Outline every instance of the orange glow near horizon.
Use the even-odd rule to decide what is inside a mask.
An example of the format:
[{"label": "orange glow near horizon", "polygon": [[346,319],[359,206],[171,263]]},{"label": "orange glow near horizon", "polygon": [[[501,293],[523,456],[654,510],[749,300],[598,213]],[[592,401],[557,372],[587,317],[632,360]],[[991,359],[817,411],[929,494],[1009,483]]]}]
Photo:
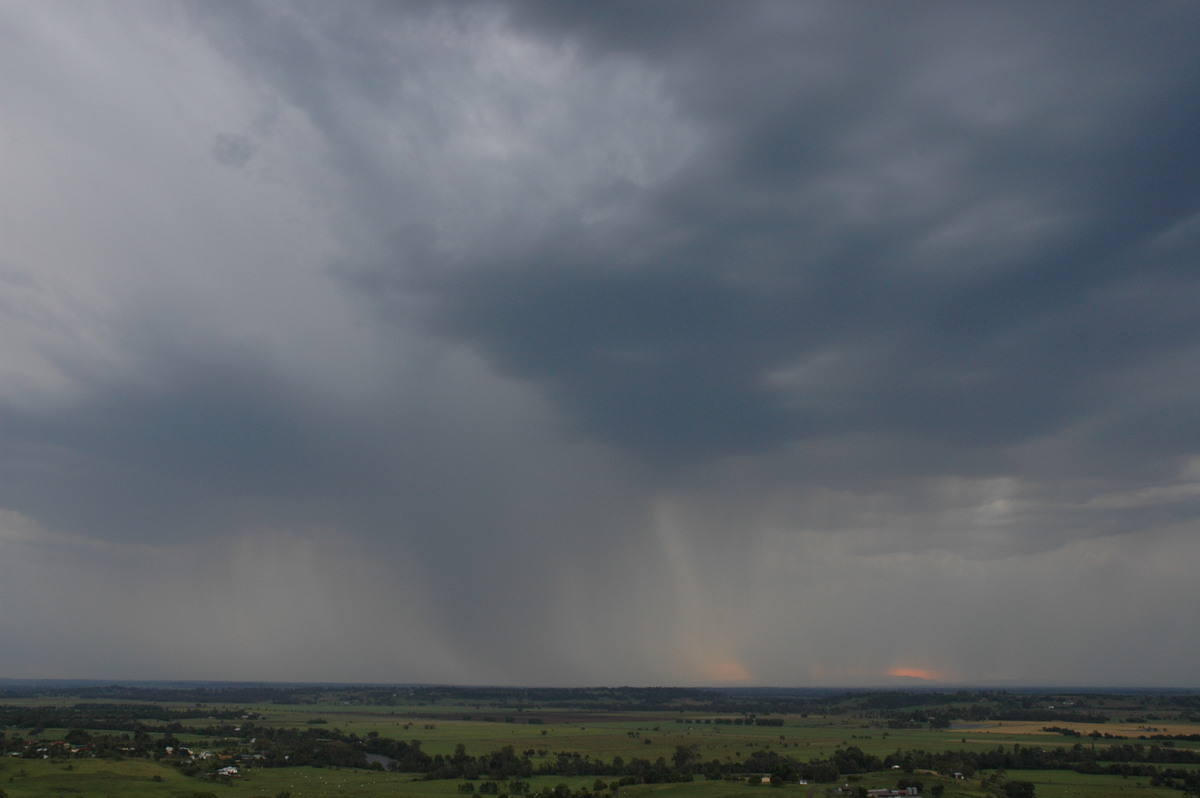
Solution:
[{"label": "orange glow near horizon", "polygon": [[912,678],[924,680],[935,680],[939,678],[939,674],[932,670],[920,668],[902,667],[892,667],[887,671],[887,675],[895,677],[899,677]]},{"label": "orange glow near horizon", "polygon": [[703,670],[706,677],[716,683],[744,682],[750,679],[750,674],[744,665],[735,661],[715,663],[704,666]]}]

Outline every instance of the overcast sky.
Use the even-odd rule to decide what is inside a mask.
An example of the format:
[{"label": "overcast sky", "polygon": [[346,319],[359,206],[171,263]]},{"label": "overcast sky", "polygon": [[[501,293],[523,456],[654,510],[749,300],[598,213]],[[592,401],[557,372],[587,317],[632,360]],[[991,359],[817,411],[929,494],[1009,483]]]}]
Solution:
[{"label": "overcast sky", "polygon": [[1200,548],[1200,3],[714,3],[0,2],[0,677],[293,680],[514,684],[879,685],[926,679],[945,683],[1200,686]]}]

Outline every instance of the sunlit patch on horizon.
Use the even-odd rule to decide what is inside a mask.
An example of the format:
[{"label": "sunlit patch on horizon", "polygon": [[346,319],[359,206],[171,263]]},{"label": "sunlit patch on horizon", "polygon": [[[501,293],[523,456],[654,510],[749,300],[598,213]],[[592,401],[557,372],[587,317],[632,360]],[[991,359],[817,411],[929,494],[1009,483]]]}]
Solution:
[{"label": "sunlit patch on horizon", "polygon": [[752,677],[744,665],[735,661],[712,663],[702,666],[702,672],[705,678],[719,683],[742,682],[749,681]]},{"label": "sunlit patch on horizon", "polygon": [[911,678],[930,681],[939,679],[939,674],[933,670],[927,669],[896,666],[891,668],[887,671],[887,675],[894,677]]}]

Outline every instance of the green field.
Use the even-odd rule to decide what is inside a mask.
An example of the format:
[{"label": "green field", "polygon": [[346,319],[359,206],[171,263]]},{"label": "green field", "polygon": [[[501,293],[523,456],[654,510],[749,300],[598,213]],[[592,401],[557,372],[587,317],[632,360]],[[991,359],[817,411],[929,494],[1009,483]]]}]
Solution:
[{"label": "green field", "polygon": [[1067,771],[1012,771],[1008,774],[1013,778],[1035,782],[1038,798],[1135,798],[1179,798],[1181,791],[1151,787],[1146,779],[1125,778],[1114,776],[1094,776]]},{"label": "green field", "polygon": [[[259,766],[260,753],[279,743],[278,730],[293,730],[299,739],[349,750],[377,737],[418,744],[422,752],[441,761],[484,758],[507,747],[533,767],[522,791],[551,793],[560,784],[576,794],[638,796],[826,796],[841,784],[864,788],[895,787],[901,777],[922,781],[926,793],[938,785],[946,798],[999,796],[995,782],[990,793],[981,780],[996,773],[982,768],[957,779],[912,765],[870,773],[843,772],[820,783],[763,784],[752,766],[770,755],[803,763],[834,760],[858,751],[877,760],[904,761],[900,754],[958,752],[964,760],[1000,753],[1103,750],[1112,745],[1151,747],[1183,758],[1175,767],[1191,771],[1200,765],[1186,758],[1200,751],[1194,701],[1186,696],[1175,709],[1163,697],[1095,699],[1085,722],[1017,719],[961,720],[939,724],[903,720],[909,716],[968,714],[972,701],[1004,702],[1006,698],[929,696],[929,706],[881,711],[859,696],[815,706],[821,711],[752,713],[662,707],[646,710],[585,704],[571,707],[461,700],[397,700],[374,705],[350,691],[303,701],[116,701],[68,695],[17,696],[0,700],[10,722],[0,730],[0,789],[9,798],[78,798],[108,796],[187,798],[206,793],[233,798],[352,796],[451,796],[504,793],[509,785],[463,775],[428,781],[420,774],[347,767]],[[1151,786],[1149,777],[1080,774],[1070,770],[1012,770],[1004,777],[1034,783],[1039,798],[1074,796],[1183,796],[1181,790]],[[692,781],[646,783],[630,778],[618,788],[617,771],[570,770],[571,756],[586,763],[645,762],[669,769],[688,751]],[[193,749],[197,757],[164,756],[166,744]],[[237,764],[237,778],[212,778],[216,766]],[[35,723],[38,717],[67,718],[56,726]],[[71,745],[89,740],[107,740],[104,750],[88,744]],[[536,775],[542,766],[558,768],[555,775]],[[1106,699],[1108,715],[1094,714]]]},{"label": "green field", "polygon": [[[669,757],[678,746],[697,746],[703,758],[736,759],[751,750],[768,749],[806,759],[828,756],[839,747],[854,746],[879,757],[901,749],[987,751],[1002,745],[1072,746],[1079,740],[1040,730],[1046,723],[993,722],[939,730],[881,728],[879,722],[845,715],[783,716],[783,726],[719,725],[702,722],[723,716],[702,713],[626,712],[615,713],[551,710],[520,712],[427,704],[400,708],[255,705],[243,708],[261,715],[257,725],[311,728],[313,719],[325,720],[325,726],[361,736],[374,732],[387,737],[419,741],[429,754],[449,754],[461,743],[474,755],[511,745],[518,750],[576,751],[596,757]],[[1106,724],[1100,727],[1125,734],[1135,741],[1137,729],[1125,724]],[[1172,723],[1173,732],[1200,734],[1200,723]],[[215,722],[209,719],[197,719],[183,724],[198,729]],[[1200,750],[1200,742],[1180,741],[1176,746]],[[214,710],[242,708],[234,705],[211,705]]]},{"label": "green field", "polygon": [[[76,761],[69,763],[38,760],[0,763],[0,787],[11,798],[183,798],[199,793],[211,793],[221,798],[272,798],[285,791],[293,798],[306,798],[460,796],[460,780],[422,781],[409,776],[352,769],[310,767],[249,770],[245,778],[219,783],[181,776],[176,770],[152,763],[133,761]],[[1090,776],[1063,771],[1010,771],[1007,776],[1036,783],[1038,798],[1180,798],[1180,791],[1151,787],[1134,779],[1109,776]],[[752,786],[726,781],[695,781],[690,783],[628,786],[619,789],[622,798],[751,798],[825,796],[837,785]],[[986,798],[990,794],[979,788],[979,780],[957,781],[919,774],[927,788],[940,781],[945,787],[945,798]],[[594,778],[535,777],[528,780],[533,791],[566,783],[574,792],[594,785]],[[894,773],[864,774],[857,783],[869,788],[896,785]]]}]

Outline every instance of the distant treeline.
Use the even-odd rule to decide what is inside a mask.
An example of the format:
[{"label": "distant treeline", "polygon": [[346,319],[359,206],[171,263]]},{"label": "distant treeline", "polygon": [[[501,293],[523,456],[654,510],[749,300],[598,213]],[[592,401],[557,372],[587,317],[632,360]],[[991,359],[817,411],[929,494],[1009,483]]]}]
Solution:
[{"label": "distant treeline", "polygon": [[53,685],[11,686],[0,689],[0,698],[54,698],[69,697],[94,700],[107,700],[124,703],[136,702],[209,704],[214,703],[250,704],[257,703],[310,703],[336,692],[333,688],[314,686],[270,686],[266,685],[181,687],[177,686],[148,686],[112,684],[106,685],[59,687]]},{"label": "distant treeline", "polygon": [[[193,708],[175,709],[151,703],[124,704],[100,703],[68,706],[22,706],[0,705],[0,727],[40,729],[76,727],[118,731],[183,731],[185,727],[178,721],[205,718],[224,720],[253,716],[240,709]],[[144,721],[158,721],[156,725],[147,725]]]},{"label": "distant treeline", "polygon": [[437,686],[228,684],[168,685],[44,685],[0,686],[0,697],[73,697],[124,704],[173,702],[202,706],[212,704],[313,704],[333,702],[351,705],[403,706],[412,704],[485,707],[518,712],[542,709],[594,711],[681,711],[736,715],[858,713],[864,717],[908,721],[923,712],[927,717],[956,718],[969,721],[1010,720],[1050,722],[1103,723],[1120,708],[1153,721],[1156,707],[1172,713],[1200,714],[1200,695],[1194,691],[1152,691],[1126,694],[1111,692],[1047,693],[994,690],[917,691],[769,689],[642,687],[539,688]]}]

